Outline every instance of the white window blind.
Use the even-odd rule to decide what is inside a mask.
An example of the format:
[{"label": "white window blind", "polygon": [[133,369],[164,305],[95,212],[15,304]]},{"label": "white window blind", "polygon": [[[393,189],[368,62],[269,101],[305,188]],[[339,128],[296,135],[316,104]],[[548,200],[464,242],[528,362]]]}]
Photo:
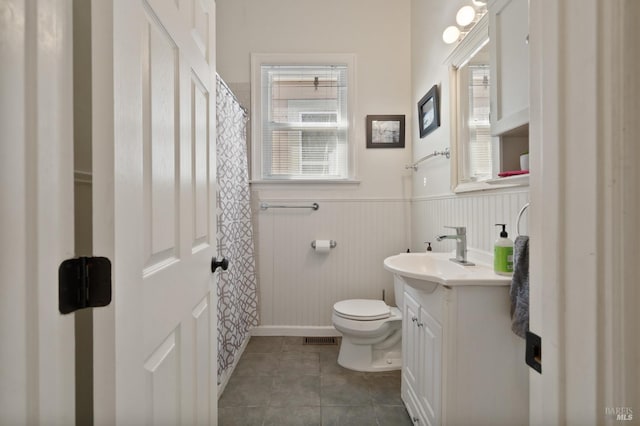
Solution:
[{"label": "white window blind", "polygon": [[326,180],[349,178],[348,103],[348,70],[346,65],[260,65],[261,160],[261,179],[294,179],[308,180],[319,179]]},{"label": "white window blind", "polygon": [[466,167],[465,180],[472,181],[479,181],[490,179],[492,175],[491,131],[489,118],[490,108],[490,78],[488,65],[479,65],[469,64],[468,69],[468,97],[469,101],[468,120],[466,124],[468,137],[468,144],[465,148]]}]

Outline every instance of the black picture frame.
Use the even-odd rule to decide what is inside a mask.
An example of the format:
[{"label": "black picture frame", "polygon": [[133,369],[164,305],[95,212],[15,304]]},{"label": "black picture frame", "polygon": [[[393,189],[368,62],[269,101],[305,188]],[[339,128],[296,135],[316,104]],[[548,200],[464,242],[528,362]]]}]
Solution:
[{"label": "black picture frame", "polygon": [[405,148],[405,115],[366,115],[366,148]]},{"label": "black picture frame", "polygon": [[420,100],[417,105],[418,111],[418,123],[420,132],[420,138],[423,138],[434,130],[440,126],[439,101],[438,90],[438,86],[434,85]]}]

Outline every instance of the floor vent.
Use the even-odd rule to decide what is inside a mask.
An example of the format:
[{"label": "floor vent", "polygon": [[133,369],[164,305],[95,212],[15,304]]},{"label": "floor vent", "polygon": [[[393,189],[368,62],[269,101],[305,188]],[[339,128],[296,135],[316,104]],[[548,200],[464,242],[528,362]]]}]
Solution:
[{"label": "floor vent", "polygon": [[335,337],[304,337],[303,342],[304,345],[337,345],[337,338]]}]

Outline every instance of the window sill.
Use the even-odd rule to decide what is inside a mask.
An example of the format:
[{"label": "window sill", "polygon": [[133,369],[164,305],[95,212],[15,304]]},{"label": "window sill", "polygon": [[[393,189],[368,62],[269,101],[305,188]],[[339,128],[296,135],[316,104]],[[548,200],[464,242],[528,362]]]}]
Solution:
[{"label": "window sill", "polygon": [[270,179],[268,180],[250,180],[250,185],[268,185],[272,184],[279,185],[294,185],[298,184],[305,185],[314,185],[312,184],[321,185],[358,185],[362,182],[360,180],[352,179],[332,180],[326,179],[310,179],[306,180],[302,179]]}]

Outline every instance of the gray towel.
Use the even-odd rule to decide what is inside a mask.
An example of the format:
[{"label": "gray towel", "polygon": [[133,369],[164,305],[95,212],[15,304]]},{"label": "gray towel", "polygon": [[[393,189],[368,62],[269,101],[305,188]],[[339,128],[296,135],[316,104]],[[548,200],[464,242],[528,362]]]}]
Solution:
[{"label": "gray towel", "polygon": [[529,241],[529,236],[518,236],[514,243],[514,271],[510,290],[511,306],[512,331],[520,337],[525,338],[525,334],[529,329],[529,251],[528,247]]}]

